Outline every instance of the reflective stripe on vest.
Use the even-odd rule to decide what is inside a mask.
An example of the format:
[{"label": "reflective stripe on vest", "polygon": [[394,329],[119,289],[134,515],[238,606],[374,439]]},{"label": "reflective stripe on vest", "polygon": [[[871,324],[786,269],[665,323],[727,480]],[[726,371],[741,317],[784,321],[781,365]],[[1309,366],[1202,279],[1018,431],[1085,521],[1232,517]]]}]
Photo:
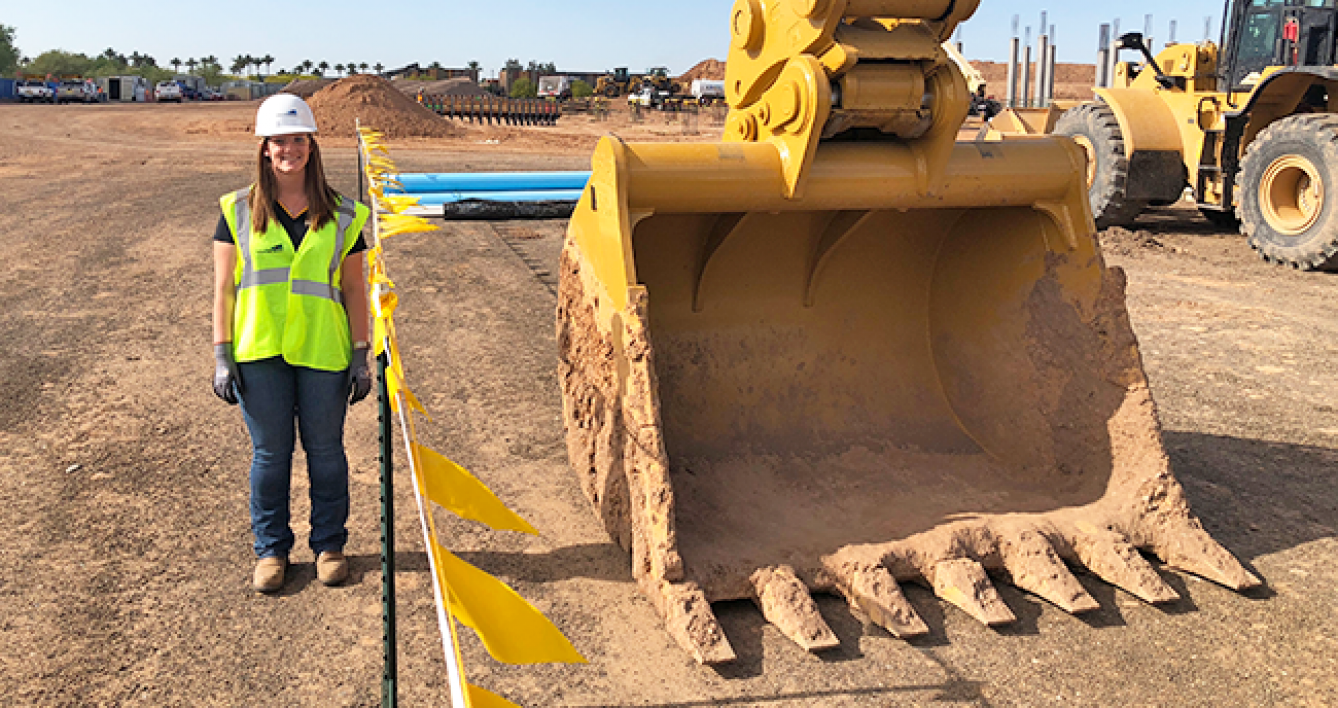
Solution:
[{"label": "reflective stripe on vest", "polygon": [[[242,274],[236,290],[285,282],[289,280],[289,268],[255,269],[250,248],[251,234],[250,216],[248,196],[250,189],[246,188],[235,192],[234,215],[237,243],[240,250],[243,264]],[[333,285],[335,275],[341,263],[348,229],[357,214],[349,199],[343,199],[336,207],[337,227],[334,252],[329,268],[329,280],[325,283],[308,280],[292,280],[291,293],[327,298],[343,305],[342,291]]]}]

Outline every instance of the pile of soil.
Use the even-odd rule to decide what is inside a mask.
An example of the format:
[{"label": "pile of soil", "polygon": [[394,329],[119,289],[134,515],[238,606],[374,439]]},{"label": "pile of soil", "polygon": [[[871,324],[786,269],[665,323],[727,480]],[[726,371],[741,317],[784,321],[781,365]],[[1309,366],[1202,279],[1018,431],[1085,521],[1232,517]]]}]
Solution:
[{"label": "pile of soil", "polygon": [[432,81],[412,80],[403,80],[397,79],[390,82],[394,87],[409,96],[416,96],[421,89],[425,94],[438,95],[480,96],[489,95],[487,91],[469,78],[458,77],[449,79]]},{"label": "pile of soil", "polygon": [[390,138],[421,137],[452,137],[458,134],[458,129],[396,88],[388,80],[369,74],[361,74],[341,79],[318,91],[307,100],[315,115],[323,136],[353,137],[355,133],[355,119],[360,120],[363,125],[377,129]]},{"label": "pile of soil", "polygon": [[[1054,98],[1064,100],[1088,100],[1092,98],[1092,90],[1095,83],[1096,69],[1094,64],[1073,64],[1057,63],[1055,69]],[[971,64],[985,76],[987,94],[1001,100],[1006,96],[1007,62],[978,61],[972,60]],[[1037,63],[1033,62],[1030,75],[1034,83],[1038,67]]]},{"label": "pile of soil", "polygon": [[708,58],[696,64],[679,78],[680,83],[689,83],[695,79],[724,80],[725,74],[726,62],[712,58]]},{"label": "pile of soil", "polygon": [[1144,229],[1132,230],[1117,226],[1112,226],[1098,233],[1099,241],[1104,252],[1125,255],[1131,255],[1141,250],[1180,252],[1182,249],[1165,244],[1149,231]]},{"label": "pile of soil", "polygon": [[296,95],[304,99],[309,98],[323,88],[333,83],[336,79],[294,79],[281,90],[281,92]]}]

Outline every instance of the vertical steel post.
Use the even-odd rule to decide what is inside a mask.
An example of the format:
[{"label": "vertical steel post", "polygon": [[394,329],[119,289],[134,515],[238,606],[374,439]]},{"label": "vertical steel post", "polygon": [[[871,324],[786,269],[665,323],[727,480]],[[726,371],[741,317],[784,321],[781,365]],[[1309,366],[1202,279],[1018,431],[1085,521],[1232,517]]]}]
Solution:
[{"label": "vertical steel post", "polygon": [[1111,39],[1110,34],[1110,25],[1104,23],[1100,25],[1096,66],[1096,87],[1101,88],[1109,86],[1109,57]]},{"label": "vertical steel post", "polygon": [[1031,47],[1028,45],[1023,48],[1023,57],[1021,69],[1021,80],[1022,88],[1021,105],[1024,107],[1032,107],[1031,94],[1031,66],[1032,56]]},{"label": "vertical steel post", "polygon": [[1054,98],[1054,92],[1056,68],[1057,50],[1056,45],[1052,43],[1049,47],[1048,71],[1047,72],[1048,82],[1045,94],[1047,105],[1053,102]]},{"label": "vertical steel post", "polygon": [[1009,60],[1008,62],[1006,84],[1006,100],[1005,105],[1008,107],[1017,107],[1017,70],[1019,47],[1019,40],[1015,35],[1010,41]]},{"label": "vertical steel post", "polygon": [[1035,100],[1036,107],[1045,107],[1048,102],[1046,94],[1048,83],[1049,68],[1048,64],[1050,52],[1049,47],[1049,36],[1043,32],[1038,39],[1037,73],[1036,77]]},{"label": "vertical steel post", "polygon": [[378,358],[379,427],[381,463],[381,549],[383,617],[384,661],[382,707],[395,708],[397,704],[397,643],[395,585],[393,467],[393,452],[390,399],[387,386],[386,371],[388,363],[388,352],[383,352]]}]

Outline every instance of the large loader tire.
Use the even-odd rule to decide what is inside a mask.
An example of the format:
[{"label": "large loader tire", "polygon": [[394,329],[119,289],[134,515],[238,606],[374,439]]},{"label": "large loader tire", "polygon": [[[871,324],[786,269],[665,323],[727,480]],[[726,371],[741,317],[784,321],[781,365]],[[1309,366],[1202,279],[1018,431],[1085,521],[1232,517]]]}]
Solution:
[{"label": "large loader tire", "polygon": [[1055,123],[1054,134],[1071,136],[1088,154],[1087,181],[1090,205],[1098,229],[1130,224],[1147,205],[1145,200],[1132,200],[1125,197],[1129,165],[1122,132],[1113,111],[1105,105],[1087,104],[1068,111]]},{"label": "large loader tire", "polygon": [[1338,116],[1324,114],[1295,115],[1276,121],[1260,133],[1247,149],[1240,171],[1240,196],[1237,208],[1242,230],[1249,242],[1267,261],[1286,264],[1298,269],[1338,271]]}]

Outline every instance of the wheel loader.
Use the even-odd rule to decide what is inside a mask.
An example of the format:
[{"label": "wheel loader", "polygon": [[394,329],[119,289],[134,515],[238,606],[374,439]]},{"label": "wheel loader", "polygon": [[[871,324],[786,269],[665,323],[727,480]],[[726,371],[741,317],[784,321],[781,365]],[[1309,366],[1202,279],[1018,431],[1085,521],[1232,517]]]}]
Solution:
[{"label": "wheel loader", "polygon": [[1260,582],[1203,529],[1172,472],[1125,304],[1123,273],[1103,265],[1087,196],[1084,152],[1071,138],[1052,136],[994,142],[955,142],[971,101],[966,81],[940,45],[974,12],[979,0],[735,0],[725,89],[730,109],[720,143],[638,143],[605,136],[594,151],[591,176],[568,226],[561,259],[556,334],[570,465],[609,535],[629,552],[632,576],[677,642],[702,664],[728,663],[736,656],[711,607],[715,602],[750,598],[774,627],[806,650],[823,651],[840,643],[814,602],[813,593],[839,594],[860,615],[902,638],[929,631],[900,587],[915,582],[989,626],[1015,620],[994,583],[1006,582],[1074,614],[1099,607],[1071,569],[1078,566],[1150,603],[1174,602],[1178,595],[1142,552],[1233,589],[1250,589]]},{"label": "wheel loader", "polygon": [[1089,156],[1087,176],[1091,208],[1098,228],[1129,224],[1146,206],[1176,202],[1188,186],[1204,216],[1215,224],[1239,228],[1265,260],[1307,270],[1338,271],[1338,68],[1335,64],[1335,8],[1301,0],[1231,0],[1223,24],[1226,43],[1169,44],[1155,57],[1137,32],[1120,36],[1116,48],[1139,51],[1144,61],[1117,63],[1112,87],[1095,89],[1098,101],[1073,108],[1058,119],[1053,132],[1073,137]]}]

